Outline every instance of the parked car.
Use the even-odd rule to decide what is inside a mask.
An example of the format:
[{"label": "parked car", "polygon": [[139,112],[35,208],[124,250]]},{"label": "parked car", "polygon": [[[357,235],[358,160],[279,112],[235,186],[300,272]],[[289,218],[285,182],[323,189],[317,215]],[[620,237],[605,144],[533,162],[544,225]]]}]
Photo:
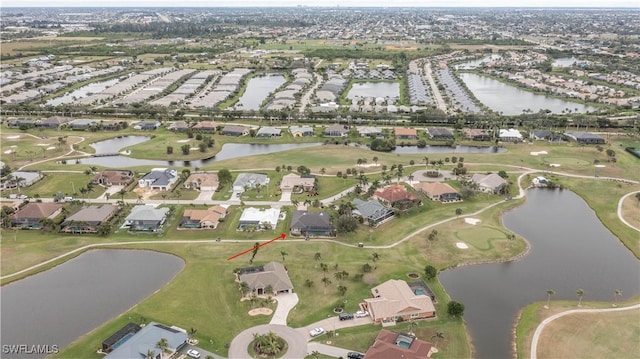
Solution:
[{"label": "parked car", "polygon": [[311,337],[315,337],[320,335],[324,333],[325,332],[323,328],[319,327],[311,330],[310,333]]},{"label": "parked car", "polygon": [[357,352],[348,352],[347,354],[347,358],[350,359],[363,359],[365,357],[364,354]]},{"label": "parked car", "polygon": [[368,311],[358,311],[355,313],[355,317],[357,318],[366,317],[369,315]]},{"label": "parked car", "polygon": [[353,314],[349,313],[340,313],[339,315],[339,319],[340,321],[353,319],[354,318]]},{"label": "parked car", "polygon": [[194,359],[200,358],[201,355],[197,350],[193,349],[189,349],[187,352],[187,356],[191,358],[196,358]]}]

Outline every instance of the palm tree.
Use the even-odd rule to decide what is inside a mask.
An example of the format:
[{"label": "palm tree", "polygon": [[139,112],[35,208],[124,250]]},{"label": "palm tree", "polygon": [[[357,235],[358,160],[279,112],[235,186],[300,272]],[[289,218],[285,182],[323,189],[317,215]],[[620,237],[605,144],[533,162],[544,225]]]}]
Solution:
[{"label": "palm tree", "polygon": [[286,251],[282,250],[281,249],[280,253],[282,257],[283,262],[285,261],[285,257],[289,254]]},{"label": "palm tree", "polygon": [[439,340],[444,339],[444,334],[441,332],[436,332],[435,335],[432,336],[432,339],[435,338],[434,348],[435,346],[436,348],[439,341]]},{"label": "palm tree", "polygon": [[197,332],[197,329],[194,328],[192,326],[188,332],[189,340],[193,340]]},{"label": "palm tree", "polygon": [[161,353],[160,352],[162,359],[164,351],[167,349],[169,344],[167,339],[166,338],[162,338],[156,343],[156,347],[157,347],[160,349]]},{"label": "palm tree", "polygon": [[156,354],[154,350],[150,349],[149,349],[146,354],[146,359],[154,359],[156,356]]},{"label": "palm tree", "polygon": [[323,176],[326,172],[326,169],[324,167],[320,169],[320,172]]},{"label": "palm tree", "polygon": [[418,324],[417,322],[412,319],[410,319],[408,323],[408,333],[412,335],[414,335],[413,331],[417,328]]},{"label": "palm tree", "polygon": [[314,255],[314,259],[316,263],[316,268],[318,263],[322,258],[321,254],[320,252],[316,252]]},{"label": "palm tree", "polygon": [[557,293],[554,290],[550,289],[546,291],[546,293],[548,298],[547,303],[544,307],[548,309],[549,307],[551,297]]},{"label": "palm tree", "polygon": [[338,291],[341,296],[345,296],[345,295],[347,291],[347,287],[342,285],[338,286]]},{"label": "palm tree", "polygon": [[330,283],[331,285],[331,280],[327,277],[326,276],[320,281],[323,283],[324,287],[324,294],[326,294],[326,288]]},{"label": "palm tree", "polygon": [[304,285],[308,288],[309,288],[313,287],[314,283],[312,280],[308,279],[306,279]]},{"label": "palm tree", "polygon": [[579,298],[578,308],[579,307],[581,307],[581,302],[583,297],[585,293],[586,292],[582,289],[578,289],[576,292],[576,293]]},{"label": "palm tree", "polygon": [[310,354],[313,358],[318,359],[320,355],[320,352],[316,350],[314,350],[314,352],[313,350],[311,354]]},{"label": "palm tree", "polygon": [[612,305],[615,307],[617,307],[617,304],[618,298],[622,296],[622,290],[618,289],[616,289],[614,293],[615,296],[614,297],[615,303]]},{"label": "palm tree", "polygon": [[118,194],[121,196],[121,200],[124,201],[124,196],[126,193],[126,191],[123,187],[119,192],[118,190]]},{"label": "palm tree", "polygon": [[324,263],[320,263],[320,267],[323,272],[326,273],[328,270],[328,265]]},{"label": "palm tree", "polygon": [[375,253],[372,253],[372,260],[374,264],[374,270],[377,269],[377,262],[380,258],[379,254],[377,252],[373,252]]}]

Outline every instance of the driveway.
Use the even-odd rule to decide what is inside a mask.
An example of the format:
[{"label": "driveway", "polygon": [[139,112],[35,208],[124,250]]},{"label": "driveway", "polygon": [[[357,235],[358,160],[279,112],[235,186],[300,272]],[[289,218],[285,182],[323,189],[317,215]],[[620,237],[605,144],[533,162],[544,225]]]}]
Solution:
[{"label": "driveway", "polygon": [[224,357],[214,353],[205,350],[199,347],[193,345],[187,344],[179,351],[180,355],[185,357],[186,358],[190,358],[186,355],[188,350],[193,349],[197,350],[201,355],[200,359],[206,358],[210,356],[216,359],[225,359]]},{"label": "driveway", "polygon": [[355,351],[342,348],[324,344],[316,342],[310,342],[307,347],[308,351],[308,355],[315,351],[328,356],[338,358],[347,358],[347,353]]},{"label": "driveway", "polygon": [[282,202],[289,202],[291,201],[291,197],[292,193],[291,191],[283,191],[281,197],[279,201]]},{"label": "driveway", "polygon": [[206,201],[211,200],[212,197],[215,192],[216,191],[201,191],[196,199],[197,200]]},{"label": "driveway", "polygon": [[278,303],[277,307],[269,324],[282,325],[287,325],[287,317],[290,310],[294,308],[297,304],[299,299],[296,293],[284,293],[278,295],[274,297]]},{"label": "driveway", "polygon": [[298,331],[283,325],[277,325],[267,324],[250,328],[242,332],[235,336],[230,345],[228,354],[229,358],[238,359],[253,359],[248,353],[247,349],[253,339],[253,333],[264,334],[269,333],[270,331],[282,338],[288,343],[288,349],[286,353],[282,358],[287,359],[297,359],[304,358],[307,353],[307,338],[300,334]]}]

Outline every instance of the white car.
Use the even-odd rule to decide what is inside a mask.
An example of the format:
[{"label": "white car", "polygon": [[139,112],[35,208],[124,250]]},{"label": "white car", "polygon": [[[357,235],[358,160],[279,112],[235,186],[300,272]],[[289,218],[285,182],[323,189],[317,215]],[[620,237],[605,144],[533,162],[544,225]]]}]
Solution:
[{"label": "white car", "polygon": [[311,337],[315,337],[320,335],[324,333],[325,332],[323,328],[319,327],[311,330],[310,333]]},{"label": "white car", "polygon": [[368,311],[357,311],[354,315],[356,318],[367,317],[369,315]]},{"label": "white car", "polygon": [[187,354],[188,357],[193,358],[200,358],[201,355],[197,350],[193,349],[189,349],[186,354]]}]

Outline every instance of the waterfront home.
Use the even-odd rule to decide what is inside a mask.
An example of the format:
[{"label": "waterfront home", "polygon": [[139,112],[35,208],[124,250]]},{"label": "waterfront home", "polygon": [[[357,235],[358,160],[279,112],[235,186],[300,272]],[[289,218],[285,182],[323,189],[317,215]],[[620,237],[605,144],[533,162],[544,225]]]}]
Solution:
[{"label": "waterfront home", "polygon": [[431,344],[425,341],[421,340],[410,334],[398,333],[383,329],[378,334],[374,342],[365,353],[365,358],[370,359],[385,359],[392,358],[415,359],[422,359],[431,358],[432,354],[436,352],[435,347]]},{"label": "waterfront home", "polygon": [[305,175],[301,176],[294,173],[291,173],[284,176],[281,181],[280,186],[281,191],[290,191],[296,193],[309,192],[315,189],[316,178],[312,175]]},{"label": "waterfront home", "polygon": [[312,136],[314,135],[314,131],[312,127],[308,126],[290,126],[289,130],[292,136],[295,137],[299,137]]},{"label": "waterfront home", "polygon": [[162,339],[166,340],[167,345],[164,351],[168,353],[176,353],[182,349],[187,343],[189,337],[185,329],[174,327],[169,327],[155,322],[151,322],[138,330],[132,329],[128,329],[122,333],[125,334],[115,342],[113,337],[109,342],[103,342],[103,349],[106,343],[111,350],[104,358],[109,359],[149,358],[148,354],[152,352],[156,354],[149,359],[161,359],[169,356],[164,354],[158,349],[157,344]]},{"label": "waterfront home", "polygon": [[40,203],[36,202],[34,203],[28,203],[14,213],[11,223],[12,227],[17,227],[23,229],[37,229],[41,228],[41,221],[46,218],[53,219],[62,213],[63,209],[62,205],[55,203]]},{"label": "waterfront home", "polygon": [[123,227],[133,231],[148,231],[155,232],[159,230],[165,222],[167,217],[170,212],[170,209],[166,207],[159,208],[149,205],[135,205],[132,209],[129,215],[125,219]]},{"label": "waterfront home", "polygon": [[512,129],[500,129],[499,132],[499,140],[502,142],[521,142],[523,139],[523,137],[519,130],[510,128]]},{"label": "waterfront home", "polygon": [[331,223],[331,218],[329,214],[325,212],[311,212],[300,210],[296,210],[292,216],[290,230],[291,235],[298,236],[320,236],[327,237],[335,235],[334,227]]},{"label": "waterfront home", "polygon": [[261,266],[256,266],[241,268],[236,274],[236,282],[241,283],[247,283],[248,287],[253,295],[266,295],[270,289],[272,294],[277,295],[283,293],[293,293],[293,285],[288,275],[286,267],[282,264],[274,261]]},{"label": "waterfront home", "polygon": [[133,129],[138,130],[143,130],[150,131],[158,129],[161,125],[162,124],[158,121],[140,121],[133,126]]},{"label": "waterfront home", "polygon": [[436,315],[434,306],[430,297],[424,294],[416,294],[405,281],[399,280],[391,279],[371,289],[372,298],[366,298],[360,306],[367,310],[375,324],[381,324],[384,326],[395,325],[397,321],[401,320],[405,321],[419,319],[432,318]]},{"label": "waterfront home", "polygon": [[337,124],[333,125],[331,125],[326,127],[324,131],[324,136],[327,137],[347,137],[349,133],[349,126],[345,125]]},{"label": "waterfront home", "polygon": [[377,127],[367,126],[356,126],[356,129],[359,135],[363,137],[373,137],[378,138],[383,137],[383,133],[381,129]]},{"label": "waterfront home", "polygon": [[281,137],[281,130],[280,128],[270,127],[261,127],[256,133],[255,137],[258,138],[276,138]]},{"label": "waterfront home", "polygon": [[405,140],[414,140],[418,138],[418,134],[416,129],[412,128],[405,128],[398,127],[394,128],[394,134],[396,138],[396,139]]},{"label": "waterfront home", "polygon": [[237,125],[228,125],[224,127],[220,133],[223,135],[239,137],[248,135],[249,133],[249,127],[245,126]]},{"label": "waterfront home", "polygon": [[463,136],[468,139],[475,141],[488,141],[491,139],[490,136],[485,130],[481,129],[476,129],[466,128],[464,129],[463,130]]},{"label": "waterfront home", "polygon": [[604,144],[606,143],[605,139],[595,134],[588,132],[573,131],[569,131],[564,133],[565,136],[575,141],[580,144]]},{"label": "waterfront home", "polygon": [[267,175],[263,174],[251,173],[239,173],[232,185],[233,191],[238,192],[243,192],[247,189],[255,188],[258,186],[263,186],[269,183],[269,179]]},{"label": "waterfront home", "polygon": [[453,140],[454,138],[454,133],[450,130],[446,128],[442,127],[428,127],[427,130],[427,134],[429,135],[430,139],[437,140]]},{"label": "waterfront home", "polygon": [[204,133],[213,133],[215,132],[217,128],[217,124],[213,121],[200,121],[191,127],[194,131]]},{"label": "waterfront home", "polygon": [[95,184],[99,184],[105,186],[127,186],[132,181],[134,177],[134,173],[129,170],[105,170],[97,173],[90,181]]}]

